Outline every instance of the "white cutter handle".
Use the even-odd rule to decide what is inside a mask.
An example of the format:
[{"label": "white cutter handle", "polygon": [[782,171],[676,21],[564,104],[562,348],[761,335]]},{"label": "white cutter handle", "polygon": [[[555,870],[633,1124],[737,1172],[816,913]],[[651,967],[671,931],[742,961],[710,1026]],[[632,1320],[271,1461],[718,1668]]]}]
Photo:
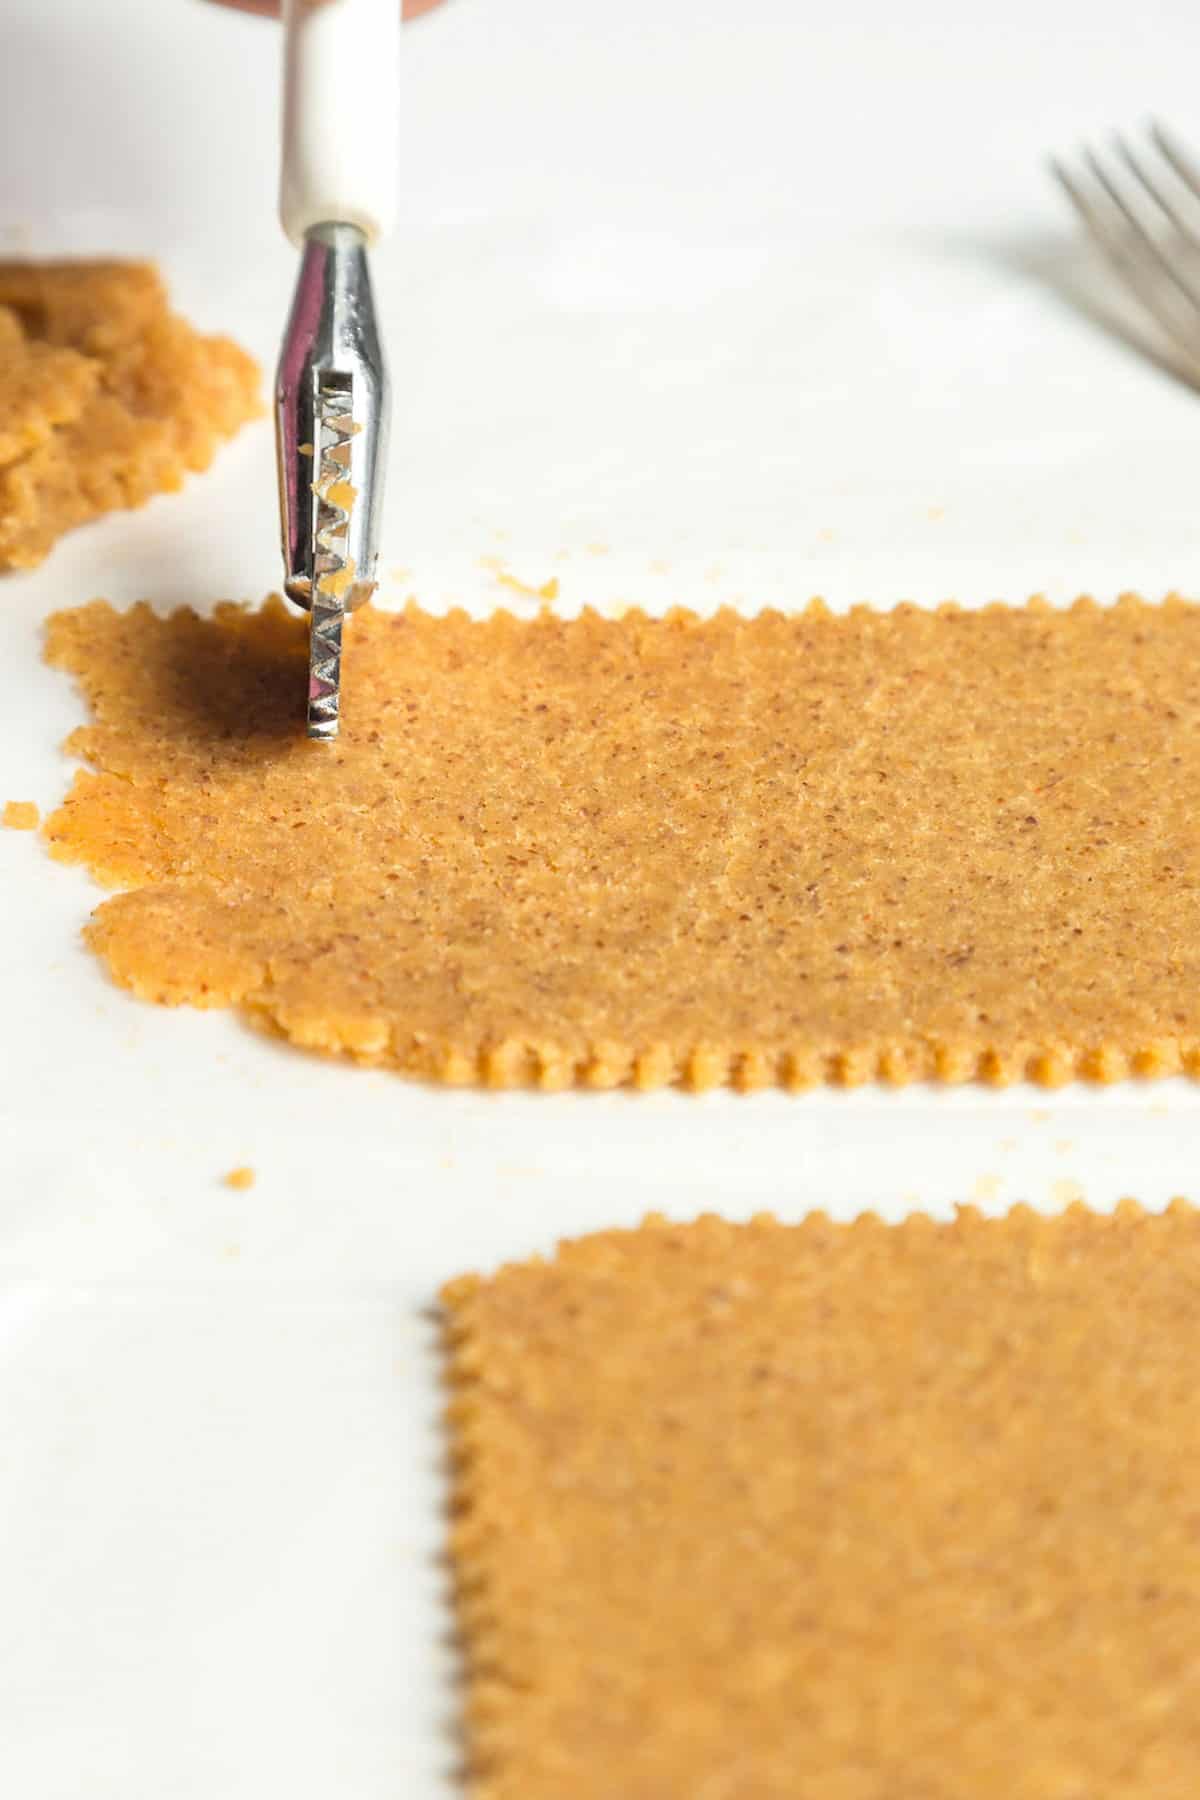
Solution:
[{"label": "white cutter handle", "polygon": [[358,226],[373,244],[392,226],[396,200],[400,0],[284,0],[285,68],[280,216],[286,234],[298,246],[311,225],[343,221]]}]

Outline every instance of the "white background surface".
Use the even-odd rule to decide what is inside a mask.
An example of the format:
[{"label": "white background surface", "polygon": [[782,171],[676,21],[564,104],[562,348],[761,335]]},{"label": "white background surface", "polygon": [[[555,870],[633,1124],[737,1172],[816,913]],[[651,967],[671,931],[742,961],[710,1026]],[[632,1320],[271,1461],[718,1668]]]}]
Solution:
[{"label": "white background surface", "polygon": [[[521,605],[481,558],[532,582],[559,575],[564,603],[849,602],[1199,589],[1200,400],[1079,314],[1059,290],[1081,277],[1069,222],[1040,165],[1044,150],[1156,112],[1193,132],[1200,15],[1177,0],[1128,9],[1091,0],[1013,0],[1001,10],[875,0],[819,8],[768,0],[455,0],[406,33],[401,225],[375,270],[397,392],[384,599]],[[289,1052],[221,1016],[155,1011],[112,989],[77,937],[97,894],[83,872],[53,866],[32,837],[0,833],[2,1042],[0,1206],[0,1790],[24,1800],[434,1799],[453,1793],[453,1702],[440,1571],[438,1388],[431,1300],[441,1280],[644,1212],[950,1209],[952,1202],[1195,1195],[1200,1095],[1182,1082],[1093,1091],[535,1097],[445,1093]],[[272,26],[189,0],[7,0],[0,32],[0,221],[11,249],[148,252],[162,259],[184,309],[273,359],[295,265],[274,223],[277,41]],[[65,681],[39,665],[40,619],[94,594],[171,603],[258,596],[278,579],[270,431],[247,431],[187,493],[76,535],[37,574],[3,582],[0,795],[55,805],[71,772],[57,745],[82,714]],[[219,1177],[240,1162],[259,1172],[251,1192],[231,1193]]]}]

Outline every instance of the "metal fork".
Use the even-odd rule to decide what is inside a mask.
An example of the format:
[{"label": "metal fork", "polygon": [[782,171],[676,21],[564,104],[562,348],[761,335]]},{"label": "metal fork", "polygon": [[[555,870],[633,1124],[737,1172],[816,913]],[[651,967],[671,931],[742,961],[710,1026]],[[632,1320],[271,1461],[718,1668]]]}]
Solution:
[{"label": "metal fork", "polygon": [[1119,134],[1112,141],[1112,155],[1105,161],[1087,146],[1081,151],[1079,173],[1055,157],[1049,165],[1091,235],[1131,291],[1193,367],[1200,358],[1200,165],[1161,124],[1149,126],[1149,147],[1136,149]]}]

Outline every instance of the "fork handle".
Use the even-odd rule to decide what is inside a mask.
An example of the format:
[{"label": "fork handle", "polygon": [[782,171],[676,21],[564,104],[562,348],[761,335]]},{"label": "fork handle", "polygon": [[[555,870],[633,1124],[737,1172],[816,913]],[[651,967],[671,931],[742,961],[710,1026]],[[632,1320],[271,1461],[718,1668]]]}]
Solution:
[{"label": "fork handle", "polygon": [[352,223],[374,244],[392,227],[396,200],[398,98],[399,0],[284,0],[284,95],[280,214],[285,233],[299,246],[312,226],[334,222]]}]

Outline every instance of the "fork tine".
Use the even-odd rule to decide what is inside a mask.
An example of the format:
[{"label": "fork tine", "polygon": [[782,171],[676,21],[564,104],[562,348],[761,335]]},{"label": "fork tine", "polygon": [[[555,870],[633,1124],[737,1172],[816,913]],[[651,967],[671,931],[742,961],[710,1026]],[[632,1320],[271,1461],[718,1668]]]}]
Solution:
[{"label": "fork tine", "polygon": [[1161,181],[1156,182],[1142,158],[1121,135],[1116,134],[1113,140],[1115,149],[1144,192],[1163,214],[1177,233],[1190,247],[1200,249],[1200,241],[1192,224],[1185,218],[1168,193],[1164,191]]},{"label": "fork tine", "polygon": [[1158,285],[1149,278],[1143,265],[1130,252],[1105,215],[1061,161],[1051,157],[1050,167],[1095,242],[1176,348],[1192,363],[1196,362],[1197,350],[1190,334],[1181,329],[1178,318],[1164,303]]},{"label": "fork tine", "polygon": [[1183,183],[1200,200],[1200,172],[1189,154],[1158,121],[1151,123],[1150,134],[1157,147]]},{"label": "fork tine", "polygon": [[1056,157],[1052,156],[1048,159],[1051,171],[1062,187],[1085,225],[1106,249],[1110,248],[1107,230],[1093,203],[1084,190],[1076,181],[1065,164]]},{"label": "fork tine", "polygon": [[1195,309],[1200,312],[1200,292],[1180,270],[1142,219],[1093,152],[1085,150],[1084,157],[1090,171],[1116,207],[1139,242],[1161,270]]}]

